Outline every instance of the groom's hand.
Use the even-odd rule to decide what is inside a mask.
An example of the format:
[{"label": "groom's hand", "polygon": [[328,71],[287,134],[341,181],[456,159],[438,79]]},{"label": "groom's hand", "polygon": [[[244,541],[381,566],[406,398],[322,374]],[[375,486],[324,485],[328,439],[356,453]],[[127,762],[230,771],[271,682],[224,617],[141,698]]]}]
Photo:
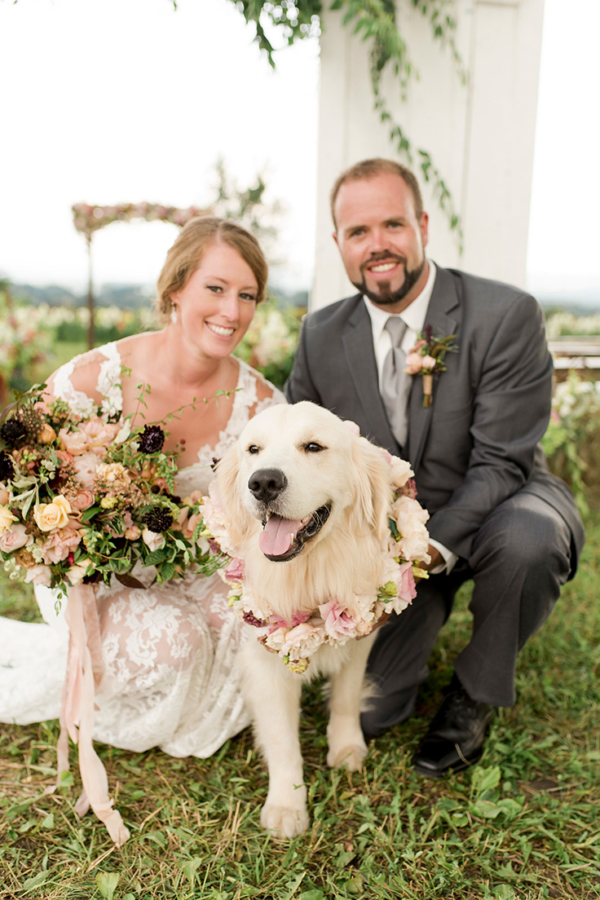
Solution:
[{"label": "groom's hand", "polygon": [[430,555],[431,559],[429,563],[422,566],[425,570],[430,571],[440,565],[444,564],[444,559],[438,549],[429,544],[428,551],[429,556]]}]

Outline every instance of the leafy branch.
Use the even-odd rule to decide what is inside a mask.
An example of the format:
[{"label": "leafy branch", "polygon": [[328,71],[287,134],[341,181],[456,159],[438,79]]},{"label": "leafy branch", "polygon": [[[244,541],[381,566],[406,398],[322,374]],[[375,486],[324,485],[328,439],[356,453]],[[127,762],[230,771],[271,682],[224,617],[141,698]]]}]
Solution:
[{"label": "leafy branch", "polygon": [[[392,115],[383,95],[381,83],[384,72],[390,67],[399,85],[402,99],[406,99],[411,79],[419,79],[419,74],[411,59],[407,45],[397,21],[395,0],[333,0],[330,9],[343,11],[343,25],[370,45],[370,71],[374,108],[383,124],[387,127],[390,140],[399,155],[403,156],[411,166],[418,166],[426,183],[432,183],[434,195],[447,218],[451,230],[456,231],[459,247],[462,252],[463,234],[460,219],[449,189],[430,153],[423,148],[414,148],[406,133]],[[252,23],[256,29],[255,40],[267,56],[270,66],[275,67],[275,49],[265,31],[265,24],[273,25],[285,38],[288,46],[300,40],[320,35],[320,20],[324,7],[322,0],[280,0],[276,3],[265,0],[231,0],[248,23]],[[455,41],[457,23],[452,13],[452,0],[406,0],[429,21],[433,38],[450,52],[461,81],[466,84],[467,75]]]}]

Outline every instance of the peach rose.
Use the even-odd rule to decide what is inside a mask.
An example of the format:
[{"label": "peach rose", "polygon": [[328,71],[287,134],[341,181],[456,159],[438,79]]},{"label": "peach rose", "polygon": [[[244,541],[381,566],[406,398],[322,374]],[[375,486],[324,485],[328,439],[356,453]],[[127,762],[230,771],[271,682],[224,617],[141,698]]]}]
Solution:
[{"label": "peach rose", "polygon": [[118,424],[105,422],[101,419],[96,417],[85,422],[80,428],[85,434],[88,440],[89,447],[95,451],[105,447],[113,442],[121,426]]},{"label": "peach rose", "polygon": [[81,512],[89,508],[94,504],[95,498],[93,493],[88,490],[80,490],[72,502],[73,510]]},{"label": "peach rose", "polygon": [[48,444],[56,439],[56,433],[54,429],[48,423],[44,423],[43,427],[37,437],[38,443],[43,444]]},{"label": "peach rose", "polygon": [[17,522],[18,518],[14,516],[8,507],[4,506],[0,506],[0,536],[2,535],[10,529],[13,522]]},{"label": "peach rose", "polygon": [[73,456],[79,456],[89,451],[90,448],[87,435],[80,430],[68,431],[63,427],[59,432],[59,437],[64,449]]},{"label": "peach rose", "polygon": [[102,463],[97,467],[97,476],[110,485],[116,488],[123,487],[129,484],[131,481],[129,474],[123,465],[119,463],[112,463],[108,464]]},{"label": "peach rose", "polygon": [[150,531],[148,528],[144,528],[142,535],[142,539],[152,552],[161,549],[165,543],[165,539],[163,534]]},{"label": "peach rose", "polygon": [[36,504],[33,512],[35,521],[41,531],[47,532],[62,528],[68,523],[69,519],[68,515],[71,511],[71,507],[67,499],[63,495],[58,495],[51,503],[45,504]]},{"label": "peach rose", "polygon": [[10,529],[4,532],[0,538],[0,549],[7,554],[20,549],[33,540],[33,537],[27,533],[24,525],[19,523],[15,525]]},{"label": "peach rose", "polygon": [[98,457],[93,453],[87,452],[76,457],[73,461],[73,465],[77,475],[78,480],[82,485],[84,489],[90,489],[94,487],[96,480],[96,472],[98,465]]},{"label": "peach rose", "polygon": [[46,565],[36,565],[35,566],[28,568],[26,573],[25,580],[26,583],[32,583],[47,586],[45,587],[50,587],[51,581],[51,571]]},{"label": "peach rose", "polygon": [[130,525],[124,532],[124,537],[128,540],[138,540],[142,532],[139,527],[135,525]]},{"label": "peach rose", "polygon": [[71,585],[77,585],[82,581],[86,574],[88,567],[90,564],[90,560],[84,559],[69,568],[66,573],[66,577]]},{"label": "peach rose", "polygon": [[409,374],[418,374],[421,370],[423,366],[423,357],[417,353],[409,353],[406,357],[404,371]]},{"label": "peach rose", "polygon": [[9,503],[10,495],[8,491],[4,488],[0,488],[0,506],[5,506]]},{"label": "peach rose", "polygon": [[76,531],[69,528],[62,528],[53,532],[43,545],[43,560],[46,565],[54,564],[66,559],[71,552],[78,546],[81,540],[80,534]]}]

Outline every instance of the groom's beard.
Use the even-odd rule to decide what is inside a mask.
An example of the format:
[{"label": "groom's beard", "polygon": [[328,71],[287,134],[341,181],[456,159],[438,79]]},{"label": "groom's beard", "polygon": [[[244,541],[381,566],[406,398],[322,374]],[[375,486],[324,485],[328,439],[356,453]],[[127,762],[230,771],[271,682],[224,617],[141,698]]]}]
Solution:
[{"label": "groom's beard", "polygon": [[[419,279],[424,270],[426,261],[424,256],[420,265],[416,269],[408,270],[406,257],[387,253],[380,261],[389,260],[396,260],[402,262],[405,268],[405,275],[404,282],[394,291],[390,291],[390,281],[379,281],[379,291],[368,290],[364,273],[366,265],[362,267],[363,273],[362,282],[352,282],[358,291],[369,298],[374,303],[381,306],[391,306],[403,300]],[[375,259],[369,259],[368,264],[373,263]]]}]

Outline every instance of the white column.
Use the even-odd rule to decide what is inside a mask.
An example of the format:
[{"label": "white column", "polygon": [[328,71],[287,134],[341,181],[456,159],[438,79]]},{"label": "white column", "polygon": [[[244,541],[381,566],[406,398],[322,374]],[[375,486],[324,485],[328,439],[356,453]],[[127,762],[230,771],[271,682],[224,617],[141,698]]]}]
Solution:
[{"label": "white column", "polygon": [[[402,102],[398,85],[391,74],[386,76],[383,87],[390,110],[416,148],[429,150],[451,193],[462,218],[465,251],[460,257],[456,238],[417,166],[413,165],[423,190],[425,206],[430,216],[429,256],[440,264],[524,286],[544,0],[456,0],[457,44],[469,73],[468,85],[462,84],[448,50],[433,39],[429,23],[403,0],[398,1],[398,20],[421,78],[410,85],[408,101]],[[367,47],[343,25],[341,13],[328,11],[322,17],[316,259],[311,308],[319,308],[355,291],[346,277],[331,235],[333,229],[329,208],[329,191],[338,174],[358,160],[379,155],[407,162],[397,155],[373,107]]]}]

